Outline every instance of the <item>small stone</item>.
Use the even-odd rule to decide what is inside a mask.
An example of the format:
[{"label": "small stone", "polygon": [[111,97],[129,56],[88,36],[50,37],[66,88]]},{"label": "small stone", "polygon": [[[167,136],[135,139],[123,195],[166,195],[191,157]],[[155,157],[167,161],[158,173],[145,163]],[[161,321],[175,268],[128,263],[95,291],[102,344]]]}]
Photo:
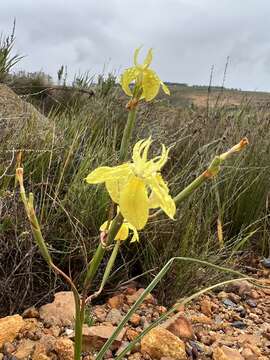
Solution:
[{"label": "small stone", "polygon": [[70,326],[74,323],[75,315],[75,303],[73,294],[71,291],[59,292],[55,294],[54,302],[42,306],[39,311],[40,315],[40,318],[50,326],[54,325],[63,326]]},{"label": "small stone", "polygon": [[129,320],[132,325],[137,326],[140,324],[141,320],[141,319],[140,315],[139,315],[135,313],[131,316],[130,320]]},{"label": "small stone", "polygon": [[128,355],[128,360],[141,360],[142,358],[142,356],[140,352],[136,352],[134,353],[129,356]]},{"label": "small stone", "polygon": [[252,300],[253,299],[250,299],[246,300],[246,302],[250,307],[255,308],[257,307],[257,305],[256,301]]},{"label": "small stone", "polygon": [[263,258],[265,259],[261,260],[262,265],[266,268],[269,269],[270,267],[270,258]]},{"label": "small stone", "polygon": [[27,309],[23,312],[22,317],[25,318],[39,318],[39,312],[35,307],[31,307]]},{"label": "small stone", "polygon": [[238,350],[234,349],[231,348],[224,345],[222,347],[218,347],[213,350],[213,359],[216,360],[245,360]]},{"label": "small stone", "polygon": [[200,315],[192,315],[190,318],[191,322],[194,323],[198,323],[208,325],[212,325],[213,322],[212,319],[202,314]]},{"label": "small stone", "polygon": [[240,321],[234,321],[236,322],[232,322],[231,325],[236,328],[241,329],[243,329],[247,327],[247,326],[244,322]]},{"label": "small stone", "polygon": [[228,297],[228,294],[224,291],[220,291],[222,292],[219,292],[217,296],[219,300],[223,301],[224,300]]},{"label": "small stone", "polygon": [[166,307],[162,306],[158,306],[157,309],[157,310],[159,314],[163,314],[166,313],[167,310]]},{"label": "small stone", "polygon": [[[134,304],[142,294],[143,293],[145,289],[141,288],[142,289],[137,290],[134,294],[126,296],[127,302],[130,305]],[[154,304],[156,302],[154,298],[151,294],[149,294],[145,297],[144,302],[147,303]]]},{"label": "small stone", "polygon": [[56,339],[54,346],[54,350],[58,356],[60,360],[73,360],[74,358],[74,346],[73,342],[70,339],[63,337]]},{"label": "small stone", "polygon": [[123,306],[124,300],[124,296],[121,294],[117,295],[116,295],[108,299],[108,305],[113,309],[117,309],[121,308],[122,304]]},{"label": "small stone", "polygon": [[0,349],[4,343],[8,342],[12,342],[18,334],[24,324],[24,322],[23,318],[19,315],[15,315],[11,316],[8,316],[0,319]]},{"label": "small stone", "polygon": [[186,360],[187,358],[185,348],[185,343],[169,331],[162,327],[158,326],[150,331],[149,333],[144,336],[141,342],[141,350],[143,355],[148,354],[151,358],[160,359],[163,357],[170,357],[176,360]]},{"label": "small stone", "polygon": [[128,328],[126,332],[126,337],[129,341],[133,341],[139,334],[140,333],[135,330],[131,328]]},{"label": "small stone", "polygon": [[112,309],[111,309],[107,315],[106,320],[106,322],[108,322],[112,324],[113,325],[118,325],[121,321],[123,317],[119,309],[114,308]]},{"label": "small stone", "polygon": [[252,350],[249,348],[244,348],[242,352],[243,353],[241,353],[245,360],[257,360],[258,358],[258,356],[254,354]]},{"label": "small stone", "polygon": [[7,355],[12,354],[16,349],[14,345],[10,342],[7,342],[3,344],[2,349],[4,354]]},{"label": "small stone", "polygon": [[249,297],[255,300],[260,298],[261,297],[259,293],[254,289],[253,289],[249,292],[248,296],[249,294]]},{"label": "small stone", "polygon": [[107,314],[107,311],[101,306],[96,306],[93,310],[93,314],[96,320],[100,322],[104,322],[106,318]]},{"label": "small stone", "polygon": [[[111,336],[116,329],[116,327],[114,326],[107,326],[103,325],[97,326],[92,326],[90,327],[84,324],[83,329],[83,351],[88,352],[96,351],[100,349],[104,344]],[[121,344],[122,341],[126,331],[126,329],[123,329],[112,344],[111,349],[118,349]],[[72,339],[75,336],[73,335]]]},{"label": "small stone", "polygon": [[18,360],[23,360],[28,358],[31,354],[34,348],[35,344],[35,342],[31,340],[27,339],[23,339],[20,343],[14,355]]},{"label": "small stone", "polygon": [[212,314],[212,306],[211,301],[207,298],[206,298],[202,300],[200,304],[201,311],[204,315],[208,316],[211,316]]},{"label": "small stone", "polygon": [[237,304],[241,301],[241,297],[238,295],[234,293],[228,293],[228,298],[233,302],[236,304]]},{"label": "small stone", "polygon": [[137,288],[130,287],[126,289],[125,292],[126,295],[131,295],[135,294],[137,290],[135,289]]},{"label": "small stone", "polygon": [[53,336],[49,335],[44,335],[36,344],[34,348],[34,352],[32,356],[32,360],[39,360],[44,358],[44,360],[46,359],[47,360],[47,356],[48,356],[50,352],[54,350],[54,345],[56,340]]},{"label": "small stone", "polygon": [[182,339],[191,339],[195,336],[194,335],[191,323],[186,317],[182,315],[176,314],[176,315],[169,319],[161,325],[163,327],[172,333],[176,336]]},{"label": "small stone", "polygon": [[223,303],[227,308],[235,308],[236,306],[236,304],[232,301],[229,299],[225,299],[224,298]]}]

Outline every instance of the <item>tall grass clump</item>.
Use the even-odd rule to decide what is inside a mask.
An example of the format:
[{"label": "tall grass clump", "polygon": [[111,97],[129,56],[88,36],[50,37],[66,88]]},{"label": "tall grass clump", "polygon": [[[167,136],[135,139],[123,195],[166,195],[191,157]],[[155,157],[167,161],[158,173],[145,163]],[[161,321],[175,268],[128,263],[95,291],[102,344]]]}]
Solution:
[{"label": "tall grass clump", "polygon": [[15,41],[15,28],[16,24],[14,20],[12,31],[10,35],[6,36],[4,34],[0,34],[0,83],[5,81],[10,72],[10,71],[22,58],[23,57],[17,54],[13,55],[13,49]]}]

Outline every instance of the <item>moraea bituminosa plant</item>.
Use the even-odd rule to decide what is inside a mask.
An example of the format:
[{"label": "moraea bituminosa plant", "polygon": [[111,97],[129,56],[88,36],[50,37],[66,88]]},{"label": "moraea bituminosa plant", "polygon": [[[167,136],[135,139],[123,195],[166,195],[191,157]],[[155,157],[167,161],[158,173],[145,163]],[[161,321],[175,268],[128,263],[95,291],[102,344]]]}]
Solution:
[{"label": "moraea bituminosa plant", "polygon": [[[243,149],[248,143],[247,139],[243,139],[228,151],[215,157],[207,169],[178,194],[173,197],[170,195],[169,188],[162,176],[161,171],[168,159],[169,149],[162,145],[161,154],[149,159],[149,149],[152,143],[151,138],[139,141],[133,146],[132,161],[128,161],[131,135],[136,124],[136,109],[140,100],[150,101],[156,97],[161,86],[165,93],[169,95],[169,90],[150,67],[152,60],[152,49],[150,49],[143,64],[138,64],[138,54],[140,49],[136,49],[134,57],[134,66],[124,71],[121,80],[121,86],[126,94],[131,97],[128,104],[128,119],[123,134],[119,154],[119,165],[113,167],[103,166],[91,171],[85,180],[90,184],[104,183],[111,198],[111,217],[99,227],[101,231],[99,244],[93,256],[85,266],[84,280],[81,294],[70,277],[64,273],[55,265],[45,242],[35,211],[33,194],[26,195],[23,180],[23,169],[19,164],[16,174],[20,187],[20,192],[31,227],[34,239],[39,247],[41,253],[51,269],[63,277],[70,286],[74,295],[76,311],[75,322],[75,348],[74,360],[80,360],[82,352],[82,329],[84,322],[86,304],[100,294],[109,277],[122,242],[128,238],[132,232],[131,242],[139,241],[138,231],[144,228],[149,218],[151,209],[158,209],[151,216],[158,216],[163,210],[169,218],[174,219],[176,207],[189,196],[206,181],[216,176],[220,170],[221,165],[227,158]],[[161,279],[170,267],[172,258],[161,270],[123,319],[119,326],[97,355],[96,359],[101,360],[112,342],[147,294]],[[90,295],[90,289],[94,278],[104,257],[105,251],[112,251],[106,265],[99,290]],[[115,203],[118,208],[116,215],[115,211]]]}]

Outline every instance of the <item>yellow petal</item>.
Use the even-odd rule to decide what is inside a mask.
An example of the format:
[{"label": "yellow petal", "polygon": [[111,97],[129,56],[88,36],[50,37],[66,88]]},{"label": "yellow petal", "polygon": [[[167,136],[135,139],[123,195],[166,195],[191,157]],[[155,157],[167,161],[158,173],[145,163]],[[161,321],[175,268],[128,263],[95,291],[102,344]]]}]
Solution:
[{"label": "yellow petal", "polygon": [[137,229],[133,226],[131,224],[127,223],[127,224],[129,228],[129,229],[133,231],[133,235],[130,242],[132,243],[138,241],[139,241],[139,235]]},{"label": "yellow petal", "polygon": [[91,184],[95,184],[100,183],[107,181],[120,179],[129,175],[130,171],[129,165],[130,164],[126,163],[121,165],[113,167],[100,167],[91,172],[86,178],[86,181]]},{"label": "yellow petal", "polygon": [[127,178],[123,178],[125,179],[112,180],[106,181],[105,186],[106,184],[106,188],[111,198],[114,202],[118,204],[120,200],[120,193],[124,186],[127,182]]},{"label": "yellow petal", "polygon": [[137,77],[139,73],[136,67],[132,67],[124,71],[124,72],[121,77],[121,83],[120,81],[123,91],[127,94],[125,95],[131,96],[133,95],[131,90],[129,86]]},{"label": "yellow petal", "polygon": [[120,210],[124,218],[132,225],[138,230],[143,228],[146,224],[148,219],[149,211],[147,191],[143,181],[137,177],[133,176],[129,181],[122,191],[120,195],[120,200],[119,204]]},{"label": "yellow petal", "polygon": [[170,196],[168,192],[168,188],[166,184],[162,178],[160,174],[148,180],[148,184],[149,184],[154,194],[153,193],[153,197],[152,204],[150,201],[149,205],[155,205],[155,207],[161,207],[164,212],[171,218],[173,219],[176,211],[176,208],[175,203],[171,196]]},{"label": "yellow petal", "polygon": [[161,81],[162,90],[163,90],[165,94],[170,95],[170,91],[168,87]]},{"label": "yellow petal", "polygon": [[148,70],[144,70],[143,83],[143,89],[142,98],[145,98],[146,101],[149,101],[156,97],[159,91],[160,85],[160,80],[156,73],[152,70],[150,69],[146,69]]},{"label": "yellow petal", "polygon": [[128,237],[129,233],[129,229],[127,225],[128,224],[123,223],[117,234],[115,238],[115,240],[126,240]]},{"label": "yellow petal", "polygon": [[143,140],[139,140],[134,146],[133,149],[133,153],[132,158],[134,162],[136,162],[140,161],[141,157],[141,147],[142,147],[144,142],[145,142],[144,138]]},{"label": "yellow petal", "polygon": [[142,47],[141,45],[140,47],[135,49],[134,56],[134,65],[136,66],[140,65],[138,63],[138,55]]},{"label": "yellow petal", "polygon": [[152,49],[151,47],[148,51],[148,52],[143,64],[144,68],[148,68],[152,61],[153,57],[152,53]]},{"label": "yellow petal", "polygon": [[105,221],[100,227],[101,232],[102,231],[105,231],[109,229],[108,222],[109,221]]},{"label": "yellow petal", "polygon": [[168,159],[168,156],[170,149],[169,147],[167,150],[163,143],[162,146],[162,151],[161,155],[152,160],[153,164],[153,172],[156,171],[154,172],[160,171],[163,166],[164,166]]}]

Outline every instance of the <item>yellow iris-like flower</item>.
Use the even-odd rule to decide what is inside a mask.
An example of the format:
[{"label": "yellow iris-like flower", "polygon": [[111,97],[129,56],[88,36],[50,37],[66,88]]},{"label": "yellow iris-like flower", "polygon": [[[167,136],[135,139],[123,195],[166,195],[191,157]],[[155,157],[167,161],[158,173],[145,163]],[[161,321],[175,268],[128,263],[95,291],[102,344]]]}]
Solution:
[{"label": "yellow iris-like flower", "polygon": [[[129,234],[129,230],[133,231],[133,235],[131,239],[131,242],[139,241],[139,236],[136,228],[130,224],[126,221],[124,221],[115,238],[115,240],[125,240],[128,238]],[[103,223],[100,228],[101,231],[109,231],[110,227],[111,227],[112,221],[110,221],[109,227],[108,225],[108,221],[107,221]]]},{"label": "yellow iris-like flower", "polygon": [[135,49],[134,60],[134,66],[125,70],[121,77],[121,85],[125,93],[129,96],[134,96],[130,88],[130,84],[135,81],[135,86],[138,86],[142,91],[140,98],[149,101],[156,97],[158,93],[161,85],[164,92],[168,95],[170,95],[170,92],[167,86],[163,83],[155,72],[151,69],[149,67],[152,61],[152,49],[149,50],[143,64],[138,64],[138,54],[141,48]]},{"label": "yellow iris-like flower", "polygon": [[135,144],[133,151],[133,163],[125,163],[121,165],[113,167],[100,167],[96,169],[87,176],[86,181],[91,184],[95,184],[105,182],[106,187],[113,201],[119,205],[120,211],[127,222],[139,230],[143,228],[146,224],[149,216],[149,209],[154,208],[161,208],[169,217],[173,219],[176,209],[174,201],[169,194],[169,190],[160,173],[161,169],[167,161],[169,149],[162,145],[162,150],[161,155],[148,160],[148,152],[152,142],[150,138],[146,140],[141,140]]}]

